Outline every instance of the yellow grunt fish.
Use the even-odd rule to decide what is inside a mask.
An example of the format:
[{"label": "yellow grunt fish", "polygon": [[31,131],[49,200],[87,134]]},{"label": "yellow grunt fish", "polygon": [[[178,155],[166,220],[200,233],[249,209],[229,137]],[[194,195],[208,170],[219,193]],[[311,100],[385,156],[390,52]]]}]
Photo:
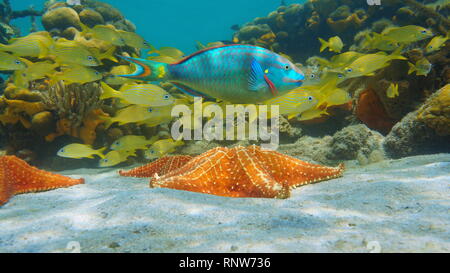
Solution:
[{"label": "yellow grunt fish", "polygon": [[106,154],[104,158],[99,160],[99,167],[111,167],[119,164],[126,161],[130,156],[136,156],[135,152],[131,150],[122,150],[118,151],[114,150]]},{"label": "yellow grunt fish", "polygon": [[132,47],[142,49],[148,49],[152,48],[150,44],[146,41],[145,42],[144,38],[137,34],[133,32],[129,32],[121,30],[118,30],[117,32],[123,40],[126,45]]},{"label": "yellow grunt fish", "polygon": [[365,40],[362,44],[363,48],[375,49],[385,51],[394,51],[400,45],[394,39],[387,37],[384,36],[375,32],[372,32],[372,37],[368,34],[365,35]]},{"label": "yellow grunt fish", "polygon": [[57,155],[61,157],[72,158],[80,159],[81,158],[94,158],[94,154],[102,158],[106,157],[101,153],[106,149],[106,147],[96,150],[95,150],[89,145],[75,143],[62,147],[57,153]]},{"label": "yellow grunt fish", "polygon": [[184,143],[183,141],[179,140],[180,141],[175,141],[172,139],[162,139],[164,140],[159,140],[154,143],[145,153],[145,157],[150,160],[159,158],[165,155],[174,151],[179,146],[183,145]]},{"label": "yellow grunt fish", "polygon": [[121,125],[131,123],[142,123],[147,120],[157,119],[161,117],[162,109],[157,107],[152,107],[136,105],[132,105],[125,108],[119,110],[114,117],[108,118],[105,127],[107,128],[113,123],[117,122]]},{"label": "yellow grunt fish", "polygon": [[428,53],[434,52],[440,49],[446,42],[449,38],[449,37],[448,33],[445,37],[441,35],[439,36],[434,37],[427,45],[425,48],[425,52]]},{"label": "yellow grunt fish", "polygon": [[363,76],[373,76],[374,72],[389,65],[391,61],[396,59],[401,60],[406,60],[405,56],[402,56],[395,52],[390,55],[388,55],[383,52],[372,54],[368,54],[358,58],[354,61],[348,66],[344,68],[344,75],[346,79]]},{"label": "yellow grunt fish", "polygon": [[329,51],[340,53],[344,45],[342,41],[338,36],[333,36],[335,37],[331,37],[328,41],[322,40],[324,39],[319,38],[320,44],[321,42],[320,52],[324,51],[327,48],[329,48]]},{"label": "yellow grunt fish", "polygon": [[127,135],[120,138],[114,142],[113,143],[110,148],[113,150],[133,150],[143,149],[147,148],[147,146],[151,145],[156,141],[158,140],[158,136],[155,136],[148,140],[144,136],[132,135]]},{"label": "yellow grunt fish", "polygon": [[64,64],[77,64],[87,66],[100,66],[100,61],[96,58],[94,53],[92,52],[86,47],[75,41],[70,41],[63,38],[59,38],[50,49],[50,54],[55,56],[57,62]]},{"label": "yellow grunt fish", "polygon": [[410,43],[415,42],[432,37],[433,33],[429,30],[423,27],[414,25],[408,25],[401,27],[393,27],[387,28],[380,34],[385,38],[389,39],[394,40],[399,43]]},{"label": "yellow grunt fish", "polygon": [[432,64],[425,58],[421,58],[423,59],[418,60],[415,65],[408,63],[409,67],[408,75],[414,72],[419,76],[424,76],[428,75],[432,68]]},{"label": "yellow grunt fish", "polygon": [[116,46],[125,46],[125,41],[121,36],[117,30],[113,25],[97,25],[92,28],[90,28],[83,24],[81,24],[82,30],[81,35],[86,36],[87,34],[91,34],[93,38],[105,41],[110,43]]},{"label": "yellow grunt fish", "polygon": [[269,105],[279,105],[279,115],[296,115],[308,110],[316,106],[318,102],[318,100],[308,92],[301,89],[296,89],[282,96],[274,98],[264,102],[264,104]]},{"label": "yellow grunt fish", "polygon": [[166,91],[160,87],[156,85],[150,84],[126,84],[121,87],[119,91],[115,90],[102,81],[101,84],[103,92],[102,91],[101,99],[114,98],[119,98],[122,102],[130,104],[135,104],[145,106],[163,106],[170,105],[174,103],[174,98]]},{"label": "yellow grunt fish", "polygon": [[9,71],[18,70],[22,70],[27,68],[26,64],[22,60],[15,56],[5,52],[0,52],[0,70],[5,70]]},{"label": "yellow grunt fish", "polygon": [[101,80],[103,76],[101,73],[91,68],[74,64],[62,67],[61,71],[54,74],[50,77],[52,84],[62,80],[68,84],[75,83],[82,83],[80,84],[96,81]]},{"label": "yellow grunt fish", "polygon": [[387,90],[386,89],[386,94],[388,98],[394,98],[398,96],[399,96],[398,88],[398,84],[391,83]]},{"label": "yellow grunt fish", "polygon": [[8,45],[0,44],[0,51],[7,51],[17,56],[26,57],[36,57],[43,58],[48,55],[48,49],[53,44],[53,40],[48,32],[35,32],[23,37],[10,39]]},{"label": "yellow grunt fish", "polygon": [[149,50],[148,54],[156,53],[162,56],[165,56],[170,57],[175,59],[179,59],[183,57],[184,55],[184,53],[178,49],[173,47],[162,47],[159,49],[157,49],[153,48],[150,52]]}]

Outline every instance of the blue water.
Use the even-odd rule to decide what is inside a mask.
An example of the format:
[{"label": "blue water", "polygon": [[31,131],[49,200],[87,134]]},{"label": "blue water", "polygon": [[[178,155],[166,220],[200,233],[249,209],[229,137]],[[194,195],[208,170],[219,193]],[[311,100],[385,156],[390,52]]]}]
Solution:
[{"label": "blue water", "polygon": [[[120,0],[110,0],[105,2],[111,4],[117,8],[130,20],[137,26],[137,32],[143,36],[151,43],[157,46],[173,46],[179,48],[186,53],[195,52],[195,41],[206,43],[221,40],[230,40],[233,32],[230,27],[235,24],[242,24],[250,21],[256,17],[265,16],[280,5],[280,0],[211,0],[132,0],[128,1]],[[12,4],[14,9],[23,9],[33,4],[37,9],[42,9],[44,0],[13,0]],[[29,18],[14,21],[26,34],[30,27]],[[300,1],[286,0],[286,4],[306,2]]]}]

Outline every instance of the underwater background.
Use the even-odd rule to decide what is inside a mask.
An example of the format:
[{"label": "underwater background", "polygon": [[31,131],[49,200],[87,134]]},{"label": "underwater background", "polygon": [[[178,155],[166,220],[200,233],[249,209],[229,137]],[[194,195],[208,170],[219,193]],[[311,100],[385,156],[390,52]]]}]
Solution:
[{"label": "underwater background", "polygon": [[[450,2],[443,0],[332,0],[284,1],[272,0],[188,1],[0,0],[0,252],[419,252],[446,252],[450,251],[450,75]],[[235,134],[241,121],[250,130],[251,114],[243,121],[233,114],[231,129],[221,122],[206,130],[202,125],[224,116],[227,106],[243,104],[259,109],[278,106],[280,113],[270,110],[260,119],[273,126],[278,119],[277,151],[261,149],[268,139],[239,139]],[[231,132],[231,139],[177,139],[171,129],[180,124],[189,136],[202,129],[206,132]],[[196,108],[220,109],[213,116],[204,116],[196,123]],[[183,116],[173,117],[170,110],[179,105],[186,106]]]}]

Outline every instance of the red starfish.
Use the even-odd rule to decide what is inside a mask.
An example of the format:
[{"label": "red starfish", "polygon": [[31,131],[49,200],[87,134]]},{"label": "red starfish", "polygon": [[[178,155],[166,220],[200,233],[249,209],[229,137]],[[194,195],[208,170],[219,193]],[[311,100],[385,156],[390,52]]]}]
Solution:
[{"label": "red starfish", "polygon": [[121,176],[125,176],[143,178],[148,178],[152,177],[156,174],[157,175],[163,175],[179,168],[184,165],[194,157],[189,156],[185,156],[181,155],[182,156],[166,156],[159,159],[146,165],[135,168],[131,170],[127,171],[120,170],[119,173]]},{"label": "red starfish", "polygon": [[24,161],[14,156],[0,156],[0,206],[7,202],[12,196],[21,193],[45,191],[62,187],[69,187],[75,185],[84,183],[84,179],[74,179],[64,176],[41,170],[38,169],[29,165]]},{"label": "red starfish", "polygon": [[231,197],[251,197],[284,198],[289,197],[291,188],[303,185],[342,176],[344,168],[343,163],[337,167],[329,167],[308,163],[300,160],[274,151],[264,150],[256,146],[250,146],[246,148],[242,147],[228,148],[219,147],[208,151],[194,158],[181,167],[160,177],[154,176],[150,183],[150,187],[161,187],[198,192]]}]

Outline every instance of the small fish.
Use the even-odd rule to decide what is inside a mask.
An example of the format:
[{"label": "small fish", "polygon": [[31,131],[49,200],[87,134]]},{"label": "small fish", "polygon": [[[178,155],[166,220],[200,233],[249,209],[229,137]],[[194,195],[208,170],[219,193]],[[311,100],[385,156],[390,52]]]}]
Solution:
[{"label": "small fish", "polygon": [[371,33],[372,37],[368,34],[365,35],[365,40],[363,43],[363,48],[375,49],[385,51],[394,51],[400,45],[393,39],[374,32]]},{"label": "small fish", "polygon": [[124,74],[128,74],[132,72],[132,68],[130,66],[126,65],[117,65],[119,66],[114,66],[112,67],[110,72],[109,72],[108,76],[106,76],[104,82],[110,85],[122,85],[128,83],[135,83],[135,81],[131,79],[119,77],[118,75]]},{"label": "small fish", "polygon": [[152,137],[151,139],[147,140],[144,136],[130,135],[126,135],[114,141],[110,148],[113,150],[133,150],[143,149],[147,148],[147,146],[151,145],[156,141],[158,140],[158,136]]},{"label": "small fish", "polygon": [[329,115],[329,113],[324,109],[314,108],[307,111],[303,112],[297,120],[302,121],[310,120],[322,117],[323,116]]},{"label": "small fish", "polygon": [[432,37],[433,33],[429,30],[423,27],[414,25],[408,25],[401,27],[393,27],[387,28],[380,34],[384,37],[389,39],[394,40],[399,43],[405,43],[403,44],[415,42]]},{"label": "small fish", "polygon": [[165,56],[170,57],[175,59],[179,59],[183,57],[184,55],[184,53],[178,49],[173,47],[161,47],[160,49],[156,49],[154,48],[150,51],[147,53],[150,54],[156,53],[162,56]]},{"label": "small fish", "polygon": [[369,54],[359,57],[348,66],[344,68],[344,74],[346,79],[363,76],[373,76],[374,72],[389,65],[390,61],[397,59],[400,60],[406,60],[406,58],[398,53],[402,49],[398,48],[400,49],[390,55],[388,55],[383,52],[373,54]]},{"label": "small fish", "polygon": [[81,35],[85,36],[88,34],[92,35],[93,38],[105,41],[111,43],[112,45],[119,46],[124,46],[126,45],[125,41],[114,26],[112,25],[97,25],[90,29],[87,25],[81,24],[81,26],[82,30]]},{"label": "small fish", "polygon": [[418,60],[414,66],[412,63],[408,63],[409,67],[408,75],[414,72],[419,76],[426,76],[430,72],[432,68],[432,64],[425,58],[421,58],[423,59]]},{"label": "small fish", "polygon": [[25,88],[29,88],[29,82],[39,79],[42,79],[53,74],[55,70],[59,65],[55,63],[48,61],[38,62],[34,63],[26,59],[21,59],[27,66],[25,69],[16,71],[14,74],[14,84],[18,87]]},{"label": "small fish", "polygon": [[130,32],[121,30],[117,30],[118,33],[123,40],[126,45],[132,47],[142,49],[149,49],[153,47],[148,43],[148,42],[144,40],[144,38],[137,34],[133,32]]},{"label": "small fish", "polygon": [[159,158],[165,155],[174,151],[179,146],[183,145],[185,143],[182,141],[175,141],[172,139],[162,139],[164,140],[159,140],[154,143],[145,153],[144,156],[148,159],[150,160]]},{"label": "small fish", "polygon": [[0,44],[0,51],[5,51],[10,52],[14,55],[24,57],[34,57],[43,58],[48,55],[48,49],[53,44],[53,40],[48,32],[35,32],[23,37],[10,39],[8,45]]},{"label": "small fish", "polygon": [[136,156],[135,152],[132,150],[113,150],[106,154],[104,158],[99,160],[99,167],[111,167],[119,164],[126,161],[130,156]]},{"label": "small fish", "polygon": [[449,38],[449,35],[445,36],[445,37],[441,35],[435,37],[427,44],[425,48],[425,52],[428,53],[434,52],[440,49],[446,42]]},{"label": "small fish", "polygon": [[342,41],[338,36],[333,36],[335,37],[331,37],[328,41],[322,40],[324,39],[319,38],[320,44],[321,42],[320,52],[324,51],[327,48],[329,48],[329,51],[340,53],[344,45]]},{"label": "small fish", "polygon": [[27,68],[26,64],[21,60],[17,57],[8,53],[0,51],[0,70],[5,70],[9,71],[18,70],[22,70]]},{"label": "small fish", "polygon": [[396,83],[391,83],[387,90],[386,89],[386,94],[388,98],[394,98],[398,96],[399,96],[398,88],[398,84]]},{"label": "small fish", "polygon": [[126,57],[121,57],[135,64],[136,68],[134,73],[120,76],[149,81],[168,81],[184,92],[193,96],[199,96],[210,97],[234,103],[251,103],[260,102],[286,93],[302,85],[304,78],[303,72],[291,62],[285,58],[264,48],[248,45],[225,45],[199,51],[173,64],[168,64],[142,59]]},{"label": "small fish", "polygon": [[101,83],[102,89],[103,91],[100,99],[115,98],[119,98],[122,102],[130,104],[135,104],[145,106],[164,106],[173,104],[175,100],[169,93],[160,87],[156,85],[150,84],[126,84],[121,87],[119,91],[115,90],[102,81]]},{"label": "small fish", "polygon": [[296,89],[282,96],[268,100],[263,104],[270,105],[279,105],[279,114],[284,115],[296,115],[308,110],[316,106],[318,102],[318,100],[308,92],[300,89]]},{"label": "small fish", "polygon": [[86,47],[75,41],[70,41],[63,38],[59,38],[50,49],[50,54],[55,56],[57,62],[64,64],[77,64],[87,66],[99,66],[100,62],[95,56],[93,52],[92,52]]},{"label": "small fish", "polygon": [[102,152],[106,149],[106,147],[100,148],[102,149],[95,150],[89,145],[75,143],[62,147],[57,153],[57,155],[61,157],[72,158],[80,159],[81,158],[94,158],[94,155],[98,155],[101,159],[105,157]]},{"label": "small fish", "polygon": [[148,106],[132,105],[119,110],[118,110],[115,116],[107,119],[105,126],[107,129],[113,123],[117,122],[121,125],[131,123],[141,123],[147,120],[150,120],[160,118],[162,109],[156,107]]},{"label": "small fish", "polygon": [[81,83],[81,84],[100,80],[103,78],[103,74],[91,68],[80,65],[71,64],[61,68],[61,72],[57,72],[53,74],[50,78],[52,83],[54,83],[63,80],[68,84],[75,83]]}]

